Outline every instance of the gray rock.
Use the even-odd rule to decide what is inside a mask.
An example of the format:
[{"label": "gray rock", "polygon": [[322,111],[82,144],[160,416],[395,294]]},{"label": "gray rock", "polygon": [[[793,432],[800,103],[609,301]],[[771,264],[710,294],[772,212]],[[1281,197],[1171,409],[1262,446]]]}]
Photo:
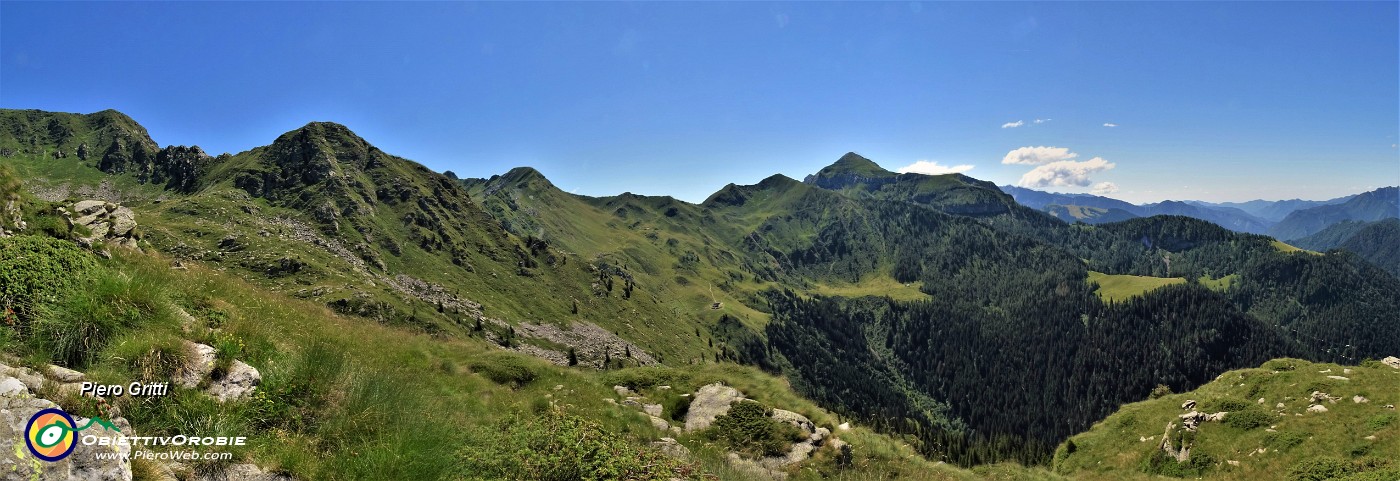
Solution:
[{"label": "gray rock", "polygon": [[46,370],[49,377],[61,383],[71,383],[82,382],[85,378],[85,374],[77,371],[54,365],[47,365]]},{"label": "gray rock", "polygon": [[137,225],[135,221],[134,214],[129,208],[124,207],[120,207],[112,214],[113,226],[111,231],[114,236],[127,236]]},{"label": "gray rock", "polygon": [[253,367],[241,361],[234,361],[225,375],[221,378],[212,382],[206,391],[209,395],[214,396],[219,402],[224,402],[241,399],[252,393],[261,382],[260,373]]},{"label": "gray rock", "polygon": [[[78,442],[71,454],[58,462],[46,462],[33,457],[24,444],[23,436],[30,419],[40,410],[60,407],[51,401],[34,397],[17,378],[6,376],[0,383],[4,388],[0,393],[0,473],[4,479],[19,479],[35,481],[61,481],[72,480],[95,481],[131,481],[132,475],[129,458],[107,459],[98,460],[96,454],[102,452],[129,453],[130,447],[113,446],[88,446]],[[81,433],[112,439],[133,435],[129,424],[123,417],[110,420],[121,432],[94,425]],[[74,421],[80,426],[86,424],[87,419],[75,417]]]},{"label": "gray rock", "polygon": [[647,415],[648,418],[653,427],[659,430],[664,431],[669,431],[671,427],[668,422],[654,415]]},{"label": "gray rock", "polygon": [[98,200],[86,200],[75,203],[74,205],[74,211],[82,215],[92,214],[101,211],[105,211],[106,202]]},{"label": "gray rock", "polygon": [[689,432],[704,429],[711,425],[716,417],[727,413],[733,403],[744,398],[738,390],[720,383],[714,383],[700,388],[695,394],[686,415],[685,430]]},{"label": "gray rock", "polygon": [[638,395],[627,387],[619,385],[614,385],[613,389],[619,396],[624,398],[633,397],[637,397]]},{"label": "gray rock", "polygon": [[0,380],[0,397],[12,397],[24,395],[28,393],[28,387],[21,381],[13,377],[7,376]]},{"label": "gray rock", "polygon": [[1390,356],[1380,360],[1383,364],[1392,368],[1400,369],[1400,358]]},{"label": "gray rock", "polygon": [[185,341],[184,345],[187,356],[186,362],[173,377],[174,384],[187,388],[195,388],[214,370],[216,359],[216,351],[214,347],[189,341]]},{"label": "gray rock", "polygon": [[1317,413],[1324,413],[1329,411],[1325,406],[1319,404],[1315,404],[1308,407],[1307,410],[1308,412]]},{"label": "gray rock", "polygon": [[[127,436],[136,436],[130,425],[124,418],[117,418],[111,422],[120,430],[113,431],[95,424],[81,432],[83,436],[94,435],[98,437],[110,439],[114,442],[107,446],[78,444],[70,457],[72,461],[71,479],[97,481],[128,481],[132,479],[130,460],[131,445],[120,445],[117,440]],[[121,457],[117,460],[97,459],[98,453],[115,452]],[[80,426],[87,424],[88,419],[75,417],[74,421]]]},{"label": "gray rock", "polygon": [[1197,403],[1195,400],[1186,400],[1181,406],[1181,410],[1189,411],[1193,410]]},{"label": "gray rock", "polygon": [[780,409],[774,409],[771,418],[777,421],[791,424],[803,430],[803,435],[809,435],[813,433],[815,429],[815,425],[806,417],[794,412]]},{"label": "gray rock", "polygon": [[664,454],[675,459],[682,460],[688,460],[691,452],[683,445],[678,442],[673,438],[668,437],[664,437],[659,440],[650,444]]},{"label": "gray rock", "polygon": [[642,407],[647,414],[651,416],[658,417],[662,415],[663,411],[663,407],[659,404],[643,404]]}]

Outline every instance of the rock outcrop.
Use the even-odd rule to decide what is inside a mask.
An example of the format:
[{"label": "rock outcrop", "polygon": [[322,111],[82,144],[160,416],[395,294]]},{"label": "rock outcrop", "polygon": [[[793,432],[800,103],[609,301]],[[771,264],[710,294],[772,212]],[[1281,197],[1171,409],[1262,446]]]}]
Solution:
[{"label": "rock outcrop", "polygon": [[1392,368],[1400,369],[1400,358],[1390,356],[1381,360],[1381,363]]},{"label": "rock outcrop", "polygon": [[715,418],[728,412],[734,402],[744,399],[741,393],[737,389],[718,383],[702,386],[694,395],[686,416],[685,425],[685,431],[690,432],[707,428],[714,422]]},{"label": "rock outcrop", "polygon": [[187,388],[196,388],[208,380],[208,384],[204,392],[222,402],[242,399],[252,393],[261,382],[261,375],[257,369],[239,360],[233,360],[227,369],[223,371],[217,370],[218,361],[216,349],[212,346],[186,341],[185,348],[188,357],[174,377],[175,384]]},{"label": "rock outcrop", "polygon": [[[0,363],[0,471],[5,479],[20,479],[40,481],[128,481],[132,479],[130,459],[123,456],[113,459],[98,459],[97,454],[115,452],[121,455],[130,454],[130,446],[120,446],[115,441],[106,446],[77,444],[71,454],[56,462],[43,461],[35,457],[25,445],[25,432],[31,418],[42,409],[62,408],[51,400],[39,398],[39,389],[49,382],[65,385],[75,372],[81,380],[81,372],[62,370],[48,378],[28,368],[13,368]],[[116,430],[95,424],[80,433],[113,440],[136,435],[127,420],[119,416],[110,420]],[[90,419],[72,416],[77,428],[86,425]],[[58,370],[51,367],[47,371],[52,373]]]},{"label": "rock outcrop", "polygon": [[93,248],[99,243],[139,251],[138,242],[140,238],[134,212],[128,208],[112,203],[96,200],[86,200],[78,202],[67,208],[59,207],[58,212],[65,216],[70,227],[78,231],[76,240],[84,247]]}]

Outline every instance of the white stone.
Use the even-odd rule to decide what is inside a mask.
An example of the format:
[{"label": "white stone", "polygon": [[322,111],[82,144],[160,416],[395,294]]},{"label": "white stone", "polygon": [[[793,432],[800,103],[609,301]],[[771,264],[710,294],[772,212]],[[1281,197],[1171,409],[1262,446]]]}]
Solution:
[{"label": "white stone", "polygon": [[1319,404],[1315,404],[1308,407],[1307,410],[1308,412],[1319,413],[1324,413],[1329,411],[1325,406]]}]

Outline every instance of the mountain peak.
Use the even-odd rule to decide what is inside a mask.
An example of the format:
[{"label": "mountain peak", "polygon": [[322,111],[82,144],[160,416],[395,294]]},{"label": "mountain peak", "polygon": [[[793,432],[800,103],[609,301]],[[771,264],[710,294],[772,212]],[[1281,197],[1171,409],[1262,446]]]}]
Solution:
[{"label": "mountain peak", "polygon": [[877,177],[891,175],[894,173],[884,169],[871,160],[853,152],[849,152],[845,154],[834,163],[818,172],[817,176],[827,176],[844,174],[848,174],[872,177]]}]

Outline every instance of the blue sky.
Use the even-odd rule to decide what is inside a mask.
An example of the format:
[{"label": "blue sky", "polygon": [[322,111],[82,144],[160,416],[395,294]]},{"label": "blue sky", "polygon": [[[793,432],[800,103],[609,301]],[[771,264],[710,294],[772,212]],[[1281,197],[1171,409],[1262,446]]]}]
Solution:
[{"label": "blue sky", "polygon": [[485,177],[522,165],[537,167],[563,189],[598,196],[630,191],[699,201],[727,183],[753,183],[776,172],[799,179],[853,150],[892,170],[914,165],[939,172],[953,167],[977,178],[1070,193],[1098,190],[1129,201],[1329,198],[1400,183],[1400,61],[1397,2],[1281,3],[245,3],[31,3],[0,1],[0,106],[89,113],[113,107],[135,117],[160,144],[198,144],[212,153],[244,151],[315,119],[341,122],[386,151],[462,176]]}]

